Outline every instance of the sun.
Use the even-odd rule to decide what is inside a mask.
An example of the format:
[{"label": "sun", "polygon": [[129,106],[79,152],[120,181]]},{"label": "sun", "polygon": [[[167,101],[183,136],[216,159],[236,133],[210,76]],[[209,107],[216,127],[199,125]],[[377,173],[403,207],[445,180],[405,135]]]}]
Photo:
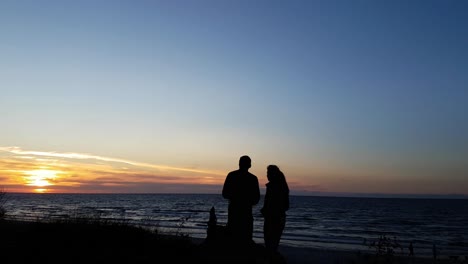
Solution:
[{"label": "sun", "polygon": [[25,173],[26,185],[30,186],[41,187],[36,189],[38,193],[39,192],[44,192],[47,190],[44,187],[53,185],[52,180],[56,179],[57,177],[58,171],[45,169],[40,169],[42,170],[36,170],[28,171]]}]

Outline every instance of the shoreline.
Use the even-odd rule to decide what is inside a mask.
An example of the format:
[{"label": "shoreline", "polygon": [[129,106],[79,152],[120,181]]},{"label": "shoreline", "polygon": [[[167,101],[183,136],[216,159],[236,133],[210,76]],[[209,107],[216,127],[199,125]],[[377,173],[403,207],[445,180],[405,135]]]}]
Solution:
[{"label": "shoreline", "polygon": [[[453,257],[449,256],[439,256],[435,262],[430,256],[410,256],[399,254],[395,254],[391,256],[376,256],[376,254],[371,251],[363,252],[359,250],[345,250],[321,248],[300,247],[280,244],[278,250],[286,264],[352,264],[360,263],[367,264],[382,263],[407,264],[446,264],[455,263]],[[198,245],[202,245],[205,239],[199,238],[190,238],[192,242]],[[459,255],[458,263],[466,263],[468,256],[467,256],[465,261],[465,255]],[[261,243],[256,243],[257,246],[261,247],[265,246]]]},{"label": "shoreline", "polygon": [[[135,245],[130,244],[126,246],[135,246],[134,252],[123,252],[124,256],[130,259],[135,258],[142,258],[149,261],[156,261],[154,253],[161,250],[165,252],[170,251],[178,252],[179,248],[185,251],[195,253],[194,257],[201,257],[202,263],[221,263],[231,261],[230,257],[237,255],[225,255],[221,252],[231,252],[224,246],[204,247],[206,239],[183,236],[167,233],[156,234],[159,239],[155,240],[148,237],[149,232],[126,225],[118,226],[108,226],[104,223],[88,223],[92,230],[83,226],[88,222],[54,223],[2,220],[0,224],[0,228],[7,236],[0,243],[4,249],[9,249],[13,252],[21,252],[31,250],[34,245],[28,243],[32,240],[41,243],[46,242],[53,246],[65,238],[77,247],[72,249],[85,255],[94,250],[87,245],[82,243],[92,238],[103,242],[110,243],[110,245],[99,245],[107,247],[108,252],[119,251],[127,251],[119,243],[115,244],[116,239],[128,244],[128,239],[132,240],[138,237],[148,240],[135,240]],[[391,256],[376,256],[375,253],[363,252],[356,250],[343,250],[320,248],[301,247],[286,245],[280,243],[278,251],[282,263],[293,264],[354,264],[358,263],[367,264],[381,263],[406,264],[429,264],[468,263],[468,253],[457,256],[440,256],[436,262],[430,257],[417,256],[411,257],[398,254]],[[253,254],[256,255],[256,263],[272,263],[265,260],[266,253],[263,243],[255,242]],[[142,248],[153,247],[141,255],[137,252]],[[113,258],[112,253],[107,253],[106,257]],[[47,238],[42,241],[41,236],[47,234]],[[158,241],[166,241],[160,245]],[[83,236],[83,231],[89,236]],[[5,263],[18,263],[7,261]],[[242,255],[242,250],[237,254]],[[114,229],[106,231],[110,227]],[[66,246],[65,250],[71,250]],[[8,237],[14,242],[7,240]],[[174,258],[180,257],[175,255]],[[191,246],[185,242],[192,244]]]},{"label": "shoreline", "polygon": [[[369,199],[359,200],[318,197],[308,198],[292,196],[294,205],[289,212],[285,229],[281,242],[288,246],[325,249],[335,249],[339,251],[358,250],[365,252],[375,250],[365,245],[378,241],[380,236],[385,235],[395,238],[403,246],[402,250],[396,249],[402,255],[409,252],[409,243],[413,242],[415,255],[432,257],[432,248],[435,243],[439,253],[447,256],[464,253],[468,250],[467,231],[468,219],[464,204],[457,201],[446,202],[441,200],[428,202],[409,200],[403,202],[395,200]],[[206,224],[209,219],[209,208],[215,205],[219,225],[227,225],[227,203],[223,197],[174,194],[169,195],[127,196],[108,194],[112,196],[65,196],[61,194],[49,197],[11,194],[6,196],[7,217],[14,219],[45,220],[80,217],[101,218],[129,223],[149,228],[156,228],[160,231],[177,233],[202,238],[206,237]],[[264,220],[259,214],[255,214],[253,241],[259,244],[263,244],[263,234],[262,225]],[[395,215],[397,207],[402,209],[402,214]],[[377,213],[383,208],[387,208],[383,214]],[[438,211],[446,213],[437,216]],[[430,211],[423,208],[432,208]]]},{"label": "shoreline", "polygon": [[[279,246],[279,251],[284,257],[288,264],[318,264],[357,263],[375,263],[377,259],[374,254],[365,252],[365,253],[358,251],[349,251],[330,249],[302,248],[300,247],[284,246]],[[394,255],[393,257],[389,257],[386,259],[393,259],[392,263],[412,263],[429,264],[434,263],[431,258],[423,257],[413,257]],[[439,259],[439,263],[445,263],[447,259]],[[385,256],[380,259],[385,259]]]}]

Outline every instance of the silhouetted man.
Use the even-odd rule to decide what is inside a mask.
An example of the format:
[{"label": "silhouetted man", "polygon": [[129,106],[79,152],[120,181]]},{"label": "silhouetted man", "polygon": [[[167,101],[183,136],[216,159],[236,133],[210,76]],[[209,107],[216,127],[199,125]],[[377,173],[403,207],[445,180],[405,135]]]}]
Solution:
[{"label": "silhouetted man", "polygon": [[229,199],[228,216],[228,221],[227,225],[228,231],[237,242],[252,242],[253,226],[253,222],[252,207],[258,203],[260,198],[260,192],[258,178],[249,172],[248,171],[251,166],[251,159],[247,156],[241,156],[239,162],[239,169],[231,172],[227,176],[224,183],[222,194],[225,199]]}]

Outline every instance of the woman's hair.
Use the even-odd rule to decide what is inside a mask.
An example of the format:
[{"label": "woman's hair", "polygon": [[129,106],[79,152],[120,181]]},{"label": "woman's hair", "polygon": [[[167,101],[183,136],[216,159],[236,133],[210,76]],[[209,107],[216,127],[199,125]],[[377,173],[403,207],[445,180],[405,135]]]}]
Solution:
[{"label": "woman's hair", "polygon": [[269,181],[272,182],[279,184],[288,194],[289,192],[289,188],[284,175],[282,171],[280,170],[278,166],[274,165],[269,165],[267,168],[267,172],[269,173],[270,177],[269,176]]}]

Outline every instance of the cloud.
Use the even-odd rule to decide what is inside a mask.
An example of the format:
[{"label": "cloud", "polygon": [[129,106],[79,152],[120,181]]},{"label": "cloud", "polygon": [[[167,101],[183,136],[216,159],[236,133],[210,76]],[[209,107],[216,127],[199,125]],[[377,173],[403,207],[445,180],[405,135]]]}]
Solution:
[{"label": "cloud", "polygon": [[[225,179],[213,171],[205,170],[180,168],[136,162],[127,160],[76,153],[64,153],[33,151],[26,151],[16,147],[0,147],[0,168],[1,182],[4,187],[15,192],[31,192],[37,189],[46,189],[50,192],[181,192],[201,190],[214,191],[213,185],[219,186]],[[42,182],[47,181],[47,186],[34,186],[34,182]]]},{"label": "cloud", "polygon": [[220,172],[209,170],[203,170],[197,169],[176,167],[163,165],[159,165],[139,162],[123,159],[107,157],[100,156],[88,154],[76,153],[68,153],[36,151],[23,150],[19,147],[0,147],[0,151],[6,152],[19,155],[24,155],[30,158],[30,156],[35,156],[52,157],[69,159],[80,160],[95,160],[109,162],[121,163],[138,167],[142,167],[154,169],[158,170],[177,171],[197,173],[205,174],[218,175],[223,175],[225,174]]}]

